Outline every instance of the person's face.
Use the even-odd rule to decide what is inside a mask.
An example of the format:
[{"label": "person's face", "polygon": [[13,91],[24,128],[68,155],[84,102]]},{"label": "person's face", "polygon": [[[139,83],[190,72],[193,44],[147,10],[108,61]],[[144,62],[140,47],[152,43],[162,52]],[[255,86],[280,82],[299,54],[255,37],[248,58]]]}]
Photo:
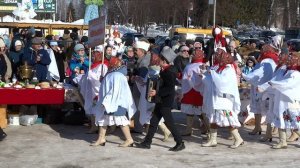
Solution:
[{"label": "person's face", "polygon": [[41,44],[33,44],[32,46],[33,50],[37,50],[41,49]]},{"label": "person's face", "polygon": [[254,62],[252,60],[248,60],[247,63],[247,64],[249,67],[253,67],[254,66]]},{"label": "person's face", "polygon": [[219,48],[218,48],[216,52],[217,57],[218,56],[222,54],[224,51],[225,53],[225,51]]},{"label": "person's face", "polygon": [[106,55],[112,55],[112,48],[110,47],[109,46],[106,50]]},{"label": "person's face", "polygon": [[92,58],[93,62],[97,62],[101,61],[102,53],[95,52],[92,54]]},{"label": "person's face", "polygon": [[81,49],[77,51],[77,54],[80,56],[84,56],[85,52],[85,50],[83,49]]},{"label": "person's face", "polygon": [[288,54],[281,54],[279,58],[279,64],[286,64],[288,60]]},{"label": "person's face", "polygon": [[254,48],[256,48],[256,43],[251,43],[251,47]]},{"label": "person's face", "polygon": [[298,64],[299,58],[296,56],[291,56],[291,57],[288,62],[288,66],[291,67],[299,65]]},{"label": "person's face", "polygon": [[7,47],[0,47],[0,52],[5,52],[6,48]]},{"label": "person's face", "polygon": [[232,53],[234,51],[236,47],[235,44],[231,43],[230,42],[229,48]]},{"label": "person's face", "polygon": [[127,54],[128,57],[130,58],[134,57],[134,53],[133,49],[128,49]]},{"label": "person's face", "polygon": [[22,49],[22,45],[17,45],[16,47],[15,45],[15,50],[18,51],[20,51]]},{"label": "person's face", "polygon": [[58,46],[56,45],[51,45],[51,48],[56,51]]},{"label": "person's face", "polygon": [[136,54],[138,58],[140,58],[144,56],[144,51],[142,49],[138,48],[136,50]]},{"label": "person's face", "polygon": [[202,46],[203,47],[201,43],[197,43],[194,45],[194,49],[197,50],[202,50]]},{"label": "person's face", "polygon": [[188,58],[189,57],[189,53],[188,52],[190,51],[185,48],[184,49],[180,49],[182,50],[180,51],[182,56],[185,58]]}]

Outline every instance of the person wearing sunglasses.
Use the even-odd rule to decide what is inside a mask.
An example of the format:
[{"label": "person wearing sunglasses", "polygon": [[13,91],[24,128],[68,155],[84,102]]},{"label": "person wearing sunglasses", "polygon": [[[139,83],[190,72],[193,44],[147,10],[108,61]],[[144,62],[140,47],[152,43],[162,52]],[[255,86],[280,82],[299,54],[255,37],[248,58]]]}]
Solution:
[{"label": "person wearing sunglasses", "polygon": [[176,57],[174,61],[174,65],[177,71],[177,77],[178,79],[182,79],[182,74],[184,69],[190,62],[189,48],[186,46],[182,46],[179,48],[179,52],[177,57]]}]

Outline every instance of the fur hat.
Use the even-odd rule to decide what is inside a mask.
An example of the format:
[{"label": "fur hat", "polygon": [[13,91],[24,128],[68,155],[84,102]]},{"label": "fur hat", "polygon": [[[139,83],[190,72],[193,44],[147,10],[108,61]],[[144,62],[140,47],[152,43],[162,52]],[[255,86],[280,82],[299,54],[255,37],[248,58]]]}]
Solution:
[{"label": "fur hat", "polygon": [[41,39],[42,38],[36,37],[32,39],[32,44],[34,45],[37,44],[35,45],[42,44],[43,40]]},{"label": "fur hat", "polygon": [[162,49],[162,50],[160,54],[162,58],[163,57],[166,61],[167,59],[168,63],[172,63],[174,59],[175,59],[177,55],[176,54],[170,47],[166,46]]},{"label": "fur hat", "polygon": [[84,49],[84,46],[81,44],[79,43],[75,45],[74,50],[76,52],[80,50],[80,49]]},{"label": "fur hat", "polygon": [[22,47],[22,42],[20,40],[16,40],[14,46],[18,46],[21,45]]},{"label": "fur hat", "polygon": [[150,44],[144,41],[137,41],[136,44],[135,48],[139,48],[144,50],[147,51],[149,50]]}]

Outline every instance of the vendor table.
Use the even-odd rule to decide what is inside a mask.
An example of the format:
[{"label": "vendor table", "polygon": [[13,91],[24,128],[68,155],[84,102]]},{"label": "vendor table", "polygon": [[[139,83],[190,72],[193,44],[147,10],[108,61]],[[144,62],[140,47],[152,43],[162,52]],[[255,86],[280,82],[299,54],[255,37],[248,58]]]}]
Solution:
[{"label": "vendor table", "polygon": [[6,111],[7,105],[14,105],[35,104],[63,104],[64,102],[65,90],[63,89],[56,89],[52,88],[46,89],[27,89],[23,88],[19,89],[13,88],[0,88],[0,127],[5,128],[7,123],[6,117],[7,115]]},{"label": "vendor table", "polygon": [[53,88],[45,89],[26,89],[4,88],[0,88],[0,104],[15,104],[13,105],[20,104],[63,104],[64,102],[64,98],[65,90],[63,89],[51,89]]}]

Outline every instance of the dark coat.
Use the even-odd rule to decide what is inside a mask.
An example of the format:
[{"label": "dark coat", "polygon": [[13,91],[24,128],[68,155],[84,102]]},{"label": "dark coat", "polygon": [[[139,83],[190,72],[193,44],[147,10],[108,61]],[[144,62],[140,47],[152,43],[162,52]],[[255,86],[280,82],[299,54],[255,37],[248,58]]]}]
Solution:
[{"label": "dark coat", "polygon": [[7,69],[7,64],[3,55],[0,55],[0,73],[1,77],[0,80],[5,81],[5,76]]},{"label": "dark coat", "polygon": [[[39,50],[36,53],[35,51],[30,49],[31,50],[25,50],[28,52],[24,52],[24,54],[22,58],[22,62],[23,64],[26,60],[28,64],[28,65],[33,66],[36,71],[36,76],[39,81],[45,81],[47,77],[48,70],[47,66],[51,63],[51,60],[47,51],[43,49]],[[39,55],[41,56],[41,60],[38,62],[36,61],[37,57],[37,55]]]},{"label": "dark coat", "polygon": [[56,51],[53,50],[55,57],[59,73],[60,77],[60,82],[64,82],[63,81],[65,78],[65,72],[64,61],[66,60],[66,56],[64,52],[60,53]]},{"label": "dark coat", "polygon": [[163,107],[172,108],[174,100],[175,94],[176,75],[177,74],[173,71],[176,71],[174,66],[172,66],[160,72],[160,83],[159,92],[158,90],[157,96],[159,96],[159,102],[156,104],[159,105],[161,107]]},{"label": "dark coat", "polygon": [[15,46],[13,46],[15,45],[11,46],[10,50],[9,55],[8,55],[11,62],[12,68],[12,76],[15,75],[17,76],[18,72],[17,73],[18,69],[18,68],[21,64],[21,60],[23,56],[24,51],[23,49],[19,51],[17,51],[15,50]]},{"label": "dark coat", "polygon": [[182,74],[186,66],[190,63],[190,59],[189,58],[185,58],[181,56],[177,56],[174,61],[174,66],[176,70],[177,74],[177,76],[180,80],[182,76]]}]

